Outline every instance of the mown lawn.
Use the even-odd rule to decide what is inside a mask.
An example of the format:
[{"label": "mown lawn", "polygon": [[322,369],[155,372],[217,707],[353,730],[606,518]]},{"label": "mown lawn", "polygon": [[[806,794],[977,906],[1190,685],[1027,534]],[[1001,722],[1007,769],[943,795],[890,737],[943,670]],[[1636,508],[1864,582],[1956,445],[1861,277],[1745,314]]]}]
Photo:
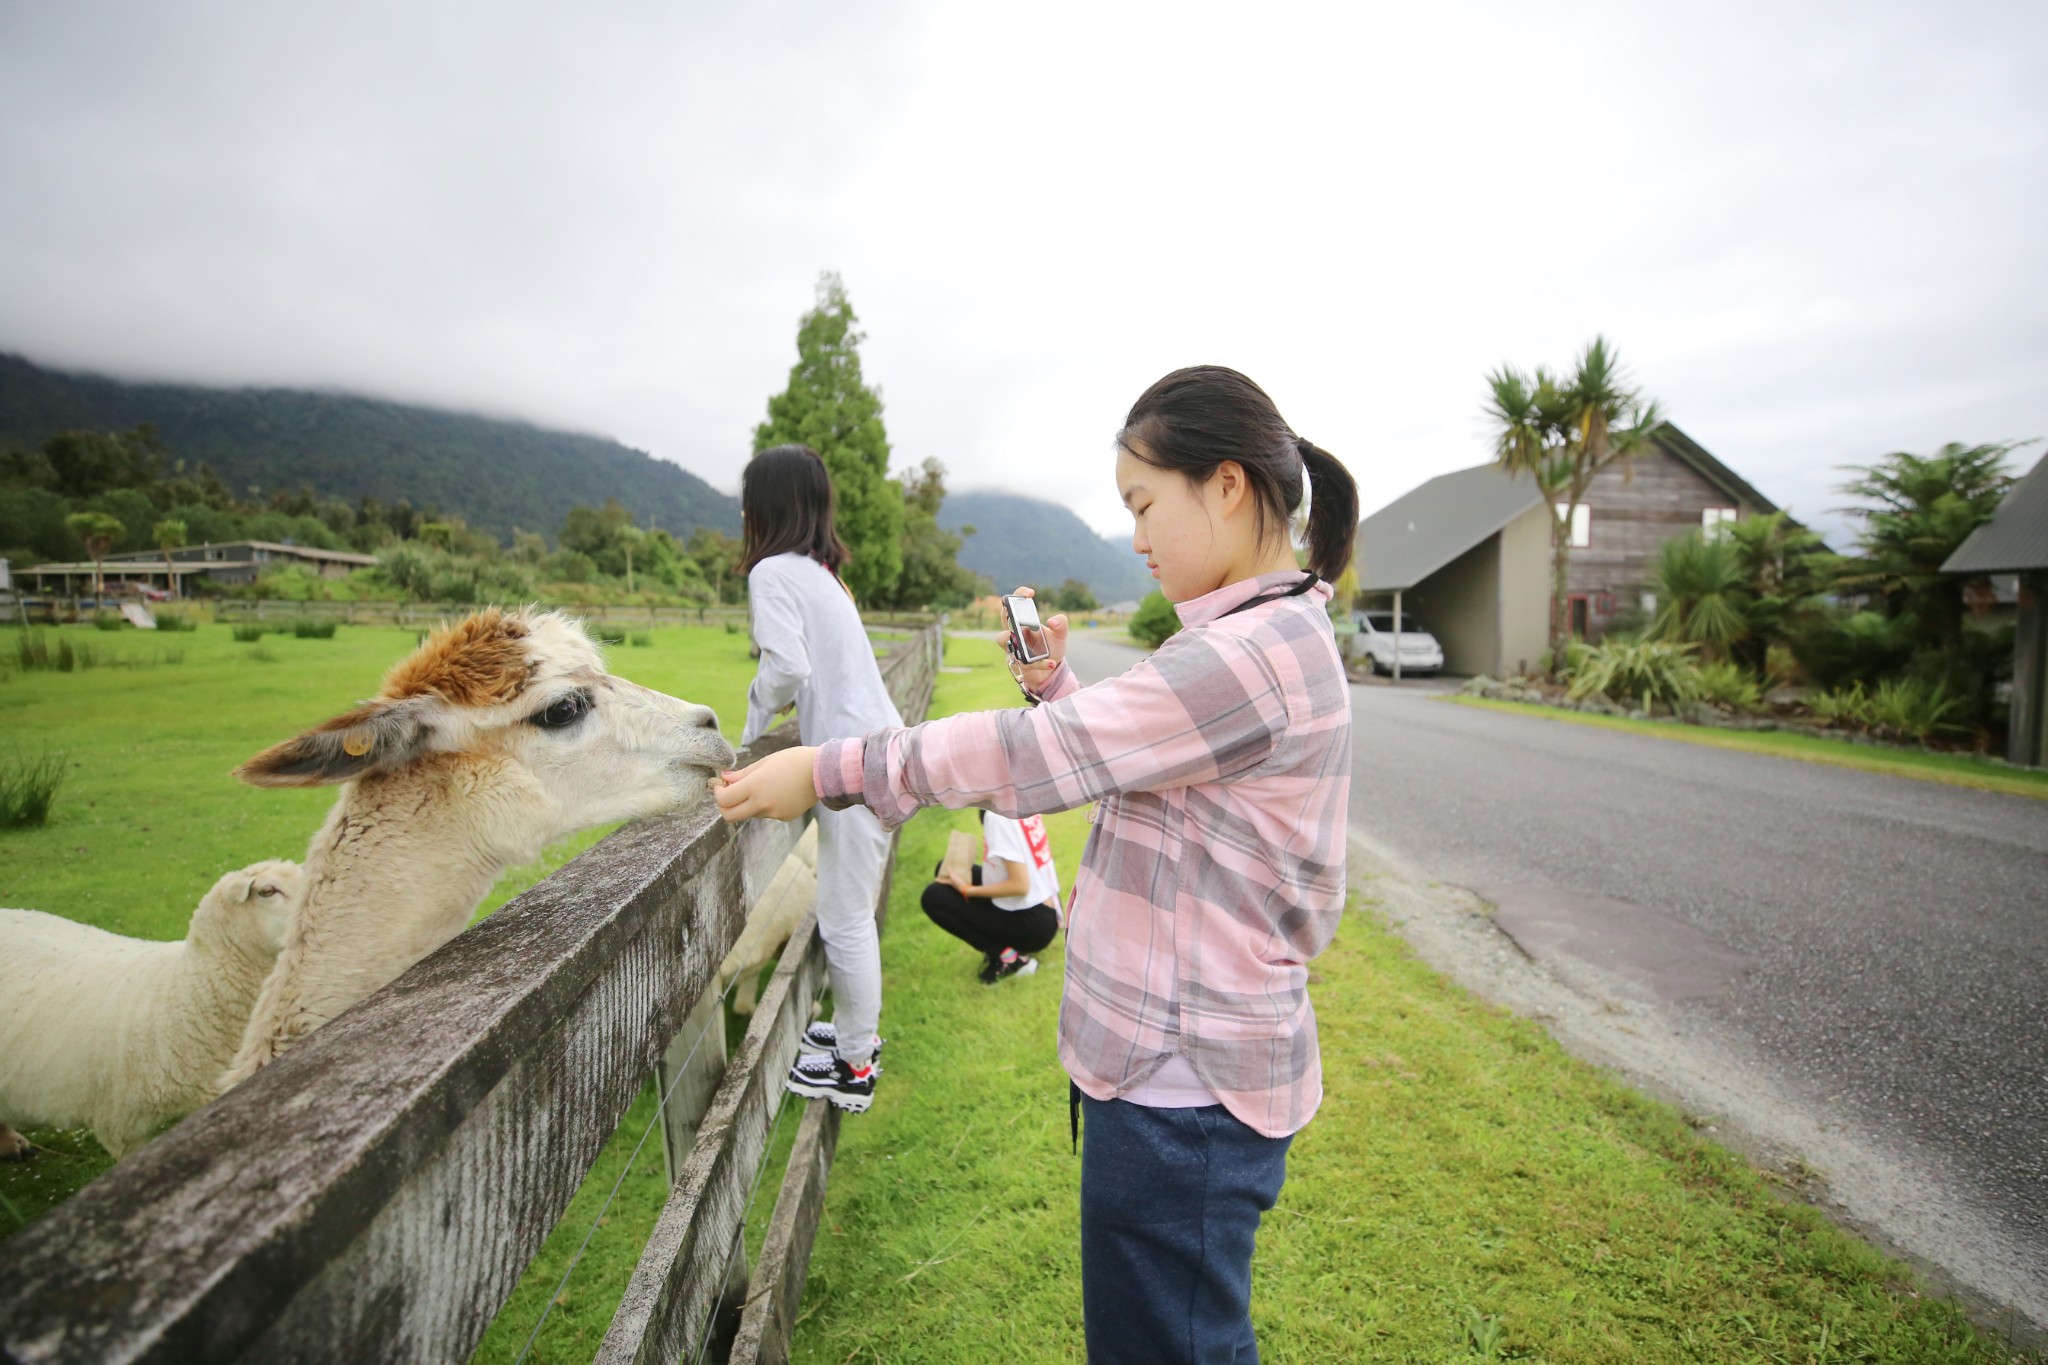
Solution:
[{"label": "mown lawn", "polygon": [[[68,775],[46,827],[0,830],[0,905],[42,910],[145,939],[179,939],[197,900],[221,873],[266,857],[300,858],[334,798],[330,790],[257,789],[228,775],[242,759],[374,693],[385,670],[416,645],[417,629],[344,626],[328,641],[273,634],[254,644],[235,642],[227,626],[207,623],[190,633],[156,635],[63,627],[63,637],[112,662],[83,672],[24,671],[16,666],[16,628],[0,629],[0,762],[13,753],[62,752]],[[715,707],[726,735],[737,741],[752,664],[745,632],[692,626],[655,628],[648,647],[614,646],[607,651],[614,671],[635,681]],[[50,1151],[31,1163],[0,1163],[0,1238],[50,1207],[111,1164],[89,1133],[31,1132]],[[508,873],[483,908],[493,908],[602,836],[596,830],[556,846],[540,863]]]},{"label": "mown lawn", "polygon": [[[1254,1307],[1267,1361],[1836,1362],[2016,1362],[1898,1267],[1782,1194],[1773,1180],[1699,1136],[1678,1112],[1644,1099],[1562,1052],[1539,1027],[1476,1001],[1422,965],[1362,902],[1312,978],[1329,1088],[1324,1110],[1296,1142],[1283,1199],[1261,1234]],[[798,1330],[798,1361],[1029,1362],[1082,1360],[1076,1221],[1079,1163],[1067,1143],[1066,1084],[1052,1049],[1063,956],[1056,942],[1036,976],[989,989],[973,981],[973,955],[925,921],[915,899],[949,829],[972,827],[969,813],[927,810],[905,827],[884,946],[887,1071],[874,1110],[845,1122]],[[202,632],[184,664],[130,674],[15,675],[0,685],[0,703],[38,717],[80,766],[50,831],[0,834],[0,902],[53,909],[147,903],[188,906],[221,867],[302,847],[326,803],[316,795],[292,809],[221,776],[241,756],[368,691],[411,636],[365,629],[358,640],[269,642],[277,664],[254,664]],[[528,1359],[552,1362],[589,1359],[666,1192],[656,1137],[626,1173],[626,1157],[654,1114],[643,1094],[477,1356],[514,1361],[579,1246],[590,1240]],[[613,649],[620,673],[716,706],[731,733],[750,670],[743,636],[670,627],[647,650]],[[934,711],[1015,704],[1015,691],[989,640],[952,640]],[[159,783],[131,738],[148,726],[192,729],[209,736]],[[173,831],[151,854],[104,865],[67,848],[117,842],[129,822]],[[1085,811],[1049,820],[1063,879],[1070,884],[1086,832]],[[17,1169],[0,1168],[0,1192],[31,1215],[39,1207]],[[127,931],[175,936],[183,913],[165,911]],[[250,705],[251,686],[297,677],[295,689]],[[769,1170],[752,1220],[758,1229],[781,1172]],[[108,709],[127,715],[125,739],[103,736]],[[68,702],[69,684],[105,689]]]},{"label": "mown lawn", "polygon": [[1856,744],[1848,740],[1779,731],[1735,731],[1664,720],[1643,720],[1570,711],[1557,707],[1452,694],[1437,699],[1453,703],[1597,727],[1640,732],[1687,743],[1766,754],[1820,764],[2048,800],[2048,770],[2015,767],[1969,755]]},{"label": "mown lawn", "polygon": [[[1312,978],[1327,1076],[1327,1102],[1293,1147],[1289,1181],[1261,1236],[1253,1307],[1265,1360],[1280,1362],[1531,1360],[1558,1362],[2004,1362],[2022,1359],[1975,1332],[1950,1305],[1923,1295],[1909,1273],[1784,1196],[1772,1180],[1697,1134],[1677,1111],[1645,1099],[1565,1054],[1540,1028],[1475,1000],[1418,961],[1365,903],[1356,906]],[[974,983],[967,954],[916,911],[914,885],[899,879],[885,945],[889,1074],[872,1112],[844,1124],[794,1352],[799,1362],[1038,1362],[1083,1360],[1077,1233],[1079,1162],[1069,1147],[1065,1080],[1053,1052],[1061,952],[1047,952],[1039,975],[991,990]],[[1010,704],[1011,682],[992,659],[972,673],[942,678],[938,711]],[[928,810],[905,827],[900,866],[930,866],[961,814]],[[1086,831],[1077,812],[1052,821],[1054,850],[1069,881]]]}]

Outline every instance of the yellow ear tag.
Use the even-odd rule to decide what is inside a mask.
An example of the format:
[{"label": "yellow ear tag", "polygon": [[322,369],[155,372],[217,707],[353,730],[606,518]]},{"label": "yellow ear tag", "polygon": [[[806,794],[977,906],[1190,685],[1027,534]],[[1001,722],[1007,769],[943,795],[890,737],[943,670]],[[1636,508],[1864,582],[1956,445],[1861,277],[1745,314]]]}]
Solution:
[{"label": "yellow ear tag", "polygon": [[358,729],[348,732],[344,737],[342,745],[345,752],[352,757],[360,757],[368,753],[373,746],[374,736],[370,731]]}]

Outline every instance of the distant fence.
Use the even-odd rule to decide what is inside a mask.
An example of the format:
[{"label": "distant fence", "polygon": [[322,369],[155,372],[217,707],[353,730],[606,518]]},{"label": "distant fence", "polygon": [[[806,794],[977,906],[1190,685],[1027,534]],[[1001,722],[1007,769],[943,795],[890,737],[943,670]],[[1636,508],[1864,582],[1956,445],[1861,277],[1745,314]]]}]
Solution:
[{"label": "distant fence", "polygon": [[[601,1362],[702,1360],[721,1302],[737,1312],[730,1361],[785,1360],[837,1134],[838,1109],[807,1104],[758,1262],[747,1274],[742,1237],[748,1198],[766,1157],[783,1078],[826,977],[822,946],[809,915],[792,937],[737,1051],[728,1062],[714,976],[759,892],[796,842],[800,823],[754,822],[736,833],[707,811],[625,827],[458,937],[220,1099],[145,1147],[8,1243],[0,1286],[0,1358],[13,1365],[101,1362],[450,1362],[468,1358],[651,1073],[657,1077],[672,1180],[666,1204],[596,1358]],[[919,632],[882,661],[884,681],[907,720],[927,714],[943,642],[936,627]],[[781,730],[748,748],[747,762],[792,742]]]},{"label": "distant fence", "polygon": [[[278,599],[207,598],[147,604],[152,611],[207,611],[219,622],[318,620],[349,624],[429,627],[443,621],[458,619],[477,609],[477,604],[382,601],[298,601]],[[696,607],[585,603],[549,603],[584,620],[628,629],[664,626],[735,623],[743,630],[748,625],[748,608],[745,604]],[[87,620],[98,610],[112,610],[111,606],[97,605],[90,596],[30,595],[24,604],[0,598],[0,621],[12,622],[25,610],[28,621],[50,623]],[[928,612],[863,612],[863,619],[871,626],[896,629],[923,629],[938,619]]]}]

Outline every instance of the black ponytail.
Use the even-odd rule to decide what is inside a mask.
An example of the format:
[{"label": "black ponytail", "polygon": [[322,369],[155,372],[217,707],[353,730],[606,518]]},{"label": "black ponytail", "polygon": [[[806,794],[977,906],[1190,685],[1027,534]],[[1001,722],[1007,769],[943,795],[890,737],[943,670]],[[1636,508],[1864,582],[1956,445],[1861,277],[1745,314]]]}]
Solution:
[{"label": "black ponytail", "polygon": [[1284,531],[1303,496],[1303,470],[1307,470],[1311,499],[1307,534],[1309,569],[1332,583],[1348,568],[1359,513],[1356,483],[1336,457],[1294,434],[1269,396],[1254,382],[1237,371],[1219,366],[1196,366],[1174,371],[1151,386],[1135,403],[1117,437],[1118,446],[1146,464],[1177,471],[1194,483],[1203,483],[1227,460],[1243,468],[1255,493],[1255,525],[1262,540],[1276,525]]},{"label": "black ponytail", "polygon": [[1311,500],[1306,539],[1310,569],[1323,579],[1334,583],[1350,565],[1359,517],[1359,502],[1355,480],[1336,458],[1304,438],[1297,438],[1297,447],[1309,477]]}]

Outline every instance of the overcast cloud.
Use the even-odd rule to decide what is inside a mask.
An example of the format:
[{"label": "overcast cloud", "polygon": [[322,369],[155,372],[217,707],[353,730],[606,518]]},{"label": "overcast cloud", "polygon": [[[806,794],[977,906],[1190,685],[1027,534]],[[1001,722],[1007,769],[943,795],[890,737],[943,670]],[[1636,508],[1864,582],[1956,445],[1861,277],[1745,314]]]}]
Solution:
[{"label": "overcast cloud", "polygon": [[1266,385],[1295,427],[1348,462],[1370,511],[1427,477],[1487,459],[1482,378],[1498,362],[1561,364],[1602,331],[1678,424],[1766,493],[1833,531],[1837,466],[1902,449],[2048,433],[2048,4],[1250,6],[626,5],[118,5],[0,5],[0,345],[44,363],[150,378],[342,388],[611,434],[734,489],[753,427],[794,357],[794,329],[820,269],[840,270],[863,321],[899,467],[937,455],[958,487],[1002,487],[1063,500],[1102,531],[1128,529],[1111,484],[1107,442],[1133,397],[1164,370],[1204,360],[1236,365]]}]

